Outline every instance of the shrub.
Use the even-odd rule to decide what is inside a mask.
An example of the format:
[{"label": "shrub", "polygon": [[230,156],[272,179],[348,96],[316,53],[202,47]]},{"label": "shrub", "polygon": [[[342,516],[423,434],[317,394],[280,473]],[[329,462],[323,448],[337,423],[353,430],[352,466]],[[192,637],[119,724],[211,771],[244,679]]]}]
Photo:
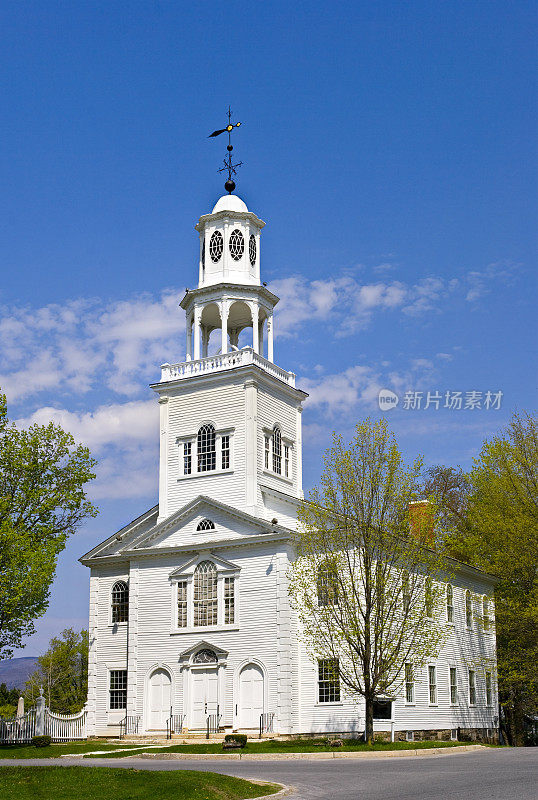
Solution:
[{"label": "shrub", "polygon": [[48,735],[42,735],[38,736],[34,736],[31,741],[32,745],[36,747],[46,747],[50,745],[52,741],[51,737]]},{"label": "shrub", "polygon": [[246,746],[247,742],[247,734],[225,734],[225,743],[227,744],[234,745],[238,746],[242,748]]}]

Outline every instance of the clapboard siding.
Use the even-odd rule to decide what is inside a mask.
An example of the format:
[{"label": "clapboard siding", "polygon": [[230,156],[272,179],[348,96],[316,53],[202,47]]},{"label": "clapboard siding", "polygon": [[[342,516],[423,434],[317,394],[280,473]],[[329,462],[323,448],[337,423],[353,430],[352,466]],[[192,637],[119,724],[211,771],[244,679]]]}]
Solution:
[{"label": "clapboard siding", "polygon": [[[495,673],[495,636],[493,631],[485,633],[477,623],[471,631],[465,627],[465,594],[468,588],[475,596],[475,615],[477,619],[480,612],[478,598],[491,592],[491,584],[455,575],[452,580],[454,594],[455,624],[448,626],[448,638],[437,659],[433,659],[428,663],[437,666],[437,704],[432,707],[429,702],[428,665],[415,669],[415,704],[406,705],[403,687],[394,704],[394,721],[396,730],[446,729],[460,727],[483,728],[495,728],[494,719],[498,713]],[[300,645],[301,679],[301,721],[299,732],[351,732],[364,729],[364,703],[361,698],[353,699],[342,689],[342,704],[321,704],[317,702],[317,666],[306,651],[304,645]],[[477,705],[470,708],[468,701],[468,668],[476,669]],[[451,666],[456,666],[458,682],[458,704],[450,705],[449,671]],[[485,696],[485,669],[491,669],[494,689],[492,705],[487,708]],[[380,729],[391,726],[379,724]]]},{"label": "clapboard siding", "polygon": [[[259,481],[279,491],[296,496],[300,493],[297,481],[298,474],[297,467],[297,409],[299,405],[299,401],[292,398],[283,392],[279,392],[277,388],[267,388],[258,391],[258,435],[257,458]],[[266,471],[264,465],[264,437],[267,429],[272,429],[276,423],[280,426],[283,437],[292,441],[291,454],[291,473],[290,480],[286,480],[282,476],[276,475],[270,470]],[[263,499],[259,489],[258,504],[263,507]]]},{"label": "clapboard siding", "polygon": [[[245,389],[242,381],[231,377],[230,382],[223,386],[219,384],[204,388],[205,384],[183,389],[170,397],[168,401],[167,466],[168,477],[166,505],[167,517],[199,495],[213,496],[230,505],[245,509]],[[222,474],[215,472],[178,480],[181,476],[180,461],[180,449],[177,443],[177,437],[195,435],[202,424],[212,422],[216,428],[233,428],[232,445],[232,460],[233,472]]]}]

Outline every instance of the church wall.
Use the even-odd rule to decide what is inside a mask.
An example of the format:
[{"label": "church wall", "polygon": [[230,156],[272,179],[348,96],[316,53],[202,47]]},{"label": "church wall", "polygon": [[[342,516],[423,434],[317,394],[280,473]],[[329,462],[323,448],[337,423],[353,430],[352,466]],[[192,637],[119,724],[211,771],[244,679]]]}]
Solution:
[{"label": "church wall", "polygon": [[[245,441],[245,392],[242,380],[230,376],[226,384],[208,382],[207,377],[189,387],[184,387],[168,400],[167,517],[199,495],[213,496],[223,502],[245,510],[245,472],[244,463]],[[181,479],[181,454],[176,439],[181,436],[194,435],[204,422],[212,422],[217,429],[233,427],[232,450],[232,472],[221,473],[217,471]]]},{"label": "church wall", "polygon": [[[496,649],[494,632],[484,632],[476,621],[472,630],[465,628],[465,593],[467,589],[477,596],[493,593],[488,580],[481,581],[459,574],[452,577],[455,623],[449,627],[449,636],[437,659],[432,659],[429,663],[436,666],[437,678],[437,705],[429,705],[428,665],[415,669],[415,702],[411,705],[406,704],[404,687],[394,702],[394,726],[396,731],[448,731],[452,729],[481,729],[494,728],[498,709],[494,663]],[[344,733],[362,732],[364,728],[364,700],[353,700],[342,686],[342,703],[318,703],[317,665],[308,654],[304,643],[299,644],[300,674],[300,717],[295,733],[321,733],[325,732]],[[468,701],[468,668],[476,670],[477,706],[470,707]],[[450,705],[449,670],[451,666],[456,666],[458,683],[458,704]],[[494,693],[492,705],[486,707],[485,692],[485,669],[492,671]],[[390,722],[379,722],[375,724],[375,731],[390,731]],[[481,611],[477,600],[473,611],[478,616]]]},{"label": "church wall", "polygon": [[90,580],[90,625],[89,630],[90,646],[89,669],[89,690],[88,694],[89,708],[89,733],[93,721],[97,730],[105,734],[116,735],[119,722],[125,715],[124,711],[108,711],[109,683],[109,669],[127,669],[127,641],[128,627],[127,623],[111,624],[111,592],[113,584],[118,580],[129,581],[129,567],[116,566],[93,568]]},{"label": "church wall", "polygon": [[[287,395],[264,385],[258,392],[257,460],[259,481],[279,491],[296,496],[298,495],[297,474],[297,402],[287,397]],[[272,429],[276,423],[280,426],[283,439],[289,439],[294,443],[291,452],[291,480],[279,475],[275,475],[271,469],[265,471],[264,460],[264,438],[267,429]],[[261,491],[258,486],[258,506],[264,506]]]},{"label": "church wall", "polygon": [[[213,630],[201,628],[185,633],[171,633],[172,615],[172,591],[169,574],[192,555],[154,557],[140,560],[138,565],[137,628],[137,655],[136,700],[130,713],[139,714],[144,718],[148,675],[157,664],[168,667],[173,679],[174,713],[184,713],[186,671],[181,670],[180,653],[202,640],[229,651],[225,673],[225,686],[222,723],[230,726],[234,723],[235,684],[240,666],[253,659],[263,665],[267,679],[267,710],[276,711],[281,674],[279,670],[279,656],[289,649],[289,632],[286,631],[285,645],[280,644],[283,633],[276,614],[278,561],[274,543],[249,547],[229,548],[218,551],[219,556],[232,561],[241,568],[238,584],[239,614],[237,629]],[[102,691],[106,694],[106,686],[102,686]]]}]

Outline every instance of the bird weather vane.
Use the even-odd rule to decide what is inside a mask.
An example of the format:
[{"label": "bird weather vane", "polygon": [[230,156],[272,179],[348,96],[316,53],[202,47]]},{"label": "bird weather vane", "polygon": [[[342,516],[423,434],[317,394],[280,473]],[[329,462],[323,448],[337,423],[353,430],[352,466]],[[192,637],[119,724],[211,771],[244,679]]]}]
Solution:
[{"label": "bird weather vane", "polygon": [[236,174],[236,170],[243,162],[233,163],[232,158],[233,145],[231,143],[231,134],[234,129],[240,127],[241,122],[233,123],[231,121],[232,112],[229,106],[228,113],[228,125],[223,129],[216,130],[211,133],[208,138],[216,137],[223,133],[228,133],[227,157],[224,160],[224,165],[218,172],[228,172],[228,179],[225,184],[225,188],[230,195],[234,190],[236,186],[232,176]]}]

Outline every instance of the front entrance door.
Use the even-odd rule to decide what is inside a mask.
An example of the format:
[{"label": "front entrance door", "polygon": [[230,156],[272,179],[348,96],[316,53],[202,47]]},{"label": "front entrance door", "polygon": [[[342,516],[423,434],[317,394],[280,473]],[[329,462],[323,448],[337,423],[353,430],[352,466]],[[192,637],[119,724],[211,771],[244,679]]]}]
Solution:
[{"label": "front entrance door", "polygon": [[155,670],[151,675],[149,681],[149,696],[148,700],[149,708],[149,723],[148,728],[151,730],[162,730],[166,729],[166,722],[170,715],[171,701],[171,680],[170,675],[167,670],[161,668]]},{"label": "front entrance door", "polygon": [[243,668],[240,674],[240,685],[239,689],[240,699],[240,704],[239,727],[247,729],[258,728],[260,723],[260,716],[264,710],[264,679],[262,670],[256,664],[249,664]]},{"label": "front entrance door", "polygon": [[207,722],[207,716],[217,714],[218,706],[218,674],[216,668],[192,668],[192,709],[190,727],[194,729],[205,729]]}]

